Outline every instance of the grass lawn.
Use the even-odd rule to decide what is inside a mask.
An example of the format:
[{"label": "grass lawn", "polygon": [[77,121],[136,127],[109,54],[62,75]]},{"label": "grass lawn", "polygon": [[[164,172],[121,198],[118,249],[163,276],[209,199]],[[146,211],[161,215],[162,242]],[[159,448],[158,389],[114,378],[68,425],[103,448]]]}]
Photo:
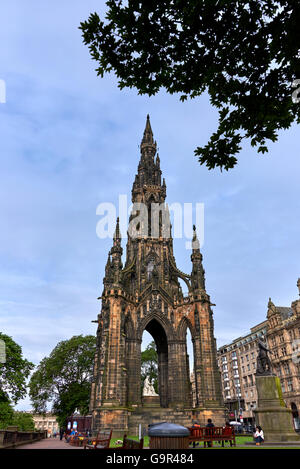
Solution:
[{"label": "grass lawn", "polygon": [[[236,438],[236,442],[237,446],[242,445],[243,445],[247,442],[249,442],[253,441],[253,440],[252,436],[239,436],[237,437]],[[113,438],[111,439],[110,448],[114,448],[121,445],[115,443],[119,440],[122,441],[122,438]],[[144,448],[149,447],[149,437],[145,435],[144,440]],[[136,440],[138,440],[138,436],[128,436],[128,438]],[[199,443],[199,445],[194,449],[198,449],[203,448],[203,443]],[[219,445],[215,443],[214,444],[215,447],[219,447]],[[227,446],[225,447],[230,447],[228,443],[226,444]]]}]

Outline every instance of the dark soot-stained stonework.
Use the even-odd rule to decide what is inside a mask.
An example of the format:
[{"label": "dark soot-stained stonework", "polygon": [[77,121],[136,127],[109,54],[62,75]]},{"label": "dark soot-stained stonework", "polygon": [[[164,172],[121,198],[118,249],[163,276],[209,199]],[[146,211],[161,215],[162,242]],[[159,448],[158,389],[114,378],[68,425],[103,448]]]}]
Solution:
[{"label": "dark soot-stained stonework", "polygon": [[[166,236],[163,220],[168,219],[168,208],[165,203],[166,193],[165,180],[161,181],[160,158],[156,154],[157,146],[154,139],[148,115],[141,146],[141,157],[132,190],[132,201],[145,203],[149,212],[148,236],[128,237],[125,266],[122,265],[121,235],[118,220],[112,246],[108,256],[103,283],[102,308],[98,317],[97,342],[90,406],[93,417],[93,428],[95,432],[101,428],[112,428],[115,434],[125,431],[136,432],[139,424],[146,426],[151,423],[167,421],[190,426],[192,420],[197,420],[203,425],[209,417],[218,425],[225,423],[219,370],[217,366],[213,316],[210,299],[205,289],[205,276],[195,228],[192,246],[192,271],[190,275],[184,273],[177,268],[173,252],[173,241],[170,228]],[[153,337],[157,346],[159,382],[159,405],[141,401],[141,351],[142,335],[146,329]],[[189,362],[186,338],[188,327],[193,341],[196,406],[192,407]],[[163,204],[164,216],[160,215],[158,237],[151,237],[151,207],[153,203]],[[184,280],[189,294],[183,295],[179,280]]]}]

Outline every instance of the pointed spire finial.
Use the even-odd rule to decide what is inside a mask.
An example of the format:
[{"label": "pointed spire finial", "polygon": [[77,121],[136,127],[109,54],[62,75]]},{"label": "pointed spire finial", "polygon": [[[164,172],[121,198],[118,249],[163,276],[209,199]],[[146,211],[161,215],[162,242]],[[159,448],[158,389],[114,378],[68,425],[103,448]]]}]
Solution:
[{"label": "pointed spire finial", "polygon": [[149,114],[147,114],[146,124],[144,132],[143,137],[141,144],[154,144],[152,128],[151,127]]},{"label": "pointed spire finial", "polygon": [[270,309],[276,306],[274,304],[272,301],[271,297],[269,297],[268,305],[268,309]]},{"label": "pointed spire finial", "polygon": [[193,251],[196,250],[200,250],[200,244],[198,238],[197,239],[196,227],[197,226],[193,225],[193,232],[192,247]]},{"label": "pointed spire finial", "polygon": [[121,239],[120,227],[119,226],[119,217],[117,217],[116,226],[116,227],[114,235],[114,240],[118,240]]},{"label": "pointed spire finial", "polygon": [[298,278],[297,285],[297,286],[299,290],[299,297],[300,295],[300,278]]}]

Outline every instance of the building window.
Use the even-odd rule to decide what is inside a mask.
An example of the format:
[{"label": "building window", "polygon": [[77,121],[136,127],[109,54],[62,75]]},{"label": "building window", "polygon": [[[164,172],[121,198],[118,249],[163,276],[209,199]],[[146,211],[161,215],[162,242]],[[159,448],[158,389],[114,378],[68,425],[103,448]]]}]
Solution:
[{"label": "building window", "polygon": [[287,384],[287,388],[289,392],[292,392],[293,390],[293,386],[292,379],[288,379]]},{"label": "building window", "polygon": [[285,356],[287,354],[286,347],[282,347],[281,350],[282,355]]}]

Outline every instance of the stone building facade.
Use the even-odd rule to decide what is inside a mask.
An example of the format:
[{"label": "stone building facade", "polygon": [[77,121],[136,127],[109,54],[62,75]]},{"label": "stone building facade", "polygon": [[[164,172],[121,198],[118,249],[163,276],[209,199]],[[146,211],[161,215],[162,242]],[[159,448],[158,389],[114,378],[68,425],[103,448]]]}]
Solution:
[{"label": "stone building facade", "polygon": [[41,414],[32,414],[33,420],[34,420],[35,428],[38,430],[47,430],[47,433],[49,437],[53,435],[54,433],[58,433],[59,431],[59,425],[56,419],[56,416],[50,413],[46,413],[45,415]]},{"label": "stone building facade", "polygon": [[[267,340],[269,348],[272,352],[271,358],[273,367],[273,370],[280,379],[284,399],[287,407],[291,409],[293,413],[295,429],[300,430],[300,422],[299,418],[300,406],[300,300],[293,301],[290,307],[275,306],[270,298],[268,305],[268,310],[267,314],[268,322]],[[300,277],[297,284],[300,293]]]},{"label": "stone building facade", "polygon": [[[160,160],[148,116],[140,149],[141,155],[132,189],[132,203],[141,205],[130,215],[126,249],[125,266],[122,261],[121,237],[118,220],[105,271],[101,312],[98,316],[97,345],[90,403],[90,410],[93,416],[92,427],[94,432],[101,428],[112,428],[115,432],[136,432],[139,424],[146,425],[164,420],[189,425],[194,418],[204,423],[211,416],[217,424],[224,424],[224,411],[222,397],[220,375],[217,364],[216,342],[214,336],[214,324],[210,298],[205,289],[205,279],[201,254],[195,228],[192,244],[191,273],[187,275],[177,267],[173,251],[173,242],[166,196],[166,182],[161,180]],[[142,335],[145,330],[151,334],[156,344],[158,360],[159,405],[154,408],[143,403],[141,393],[141,349]],[[189,363],[186,336],[188,328],[191,334],[194,354],[195,391],[195,407],[192,403]],[[183,296],[180,279],[187,285],[188,294]],[[146,217],[140,214],[146,210]]]},{"label": "stone building facade", "polygon": [[238,418],[242,418],[244,423],[254,424],[254,414],[253,412],[257,405],[257,393],[255,383],[255,378],[257,355],[258,348],[257,343],[258,339],[265,340],[267,331],[267,320],[251,328],[249,334],[238,338],[229,344],[223,346],[218,349],[218,363],[221,374],[223,398],[228,412],[228,419],[232,420]]},{"label": "stone building facade", "polygon": [[[271,352],[270,357],[274,372],[280,379],[284,400],[288,408],[292,410],[295,429],[300,430],[299,412],[300,408],[300,300],[293,301],[290,307],[275,306],[270,298],[268,305],[267,320],[252,328],[250,334],[239,338],[227,345],[218,348],[218,363],[221,374],[223,399],[228,410],[228,416],[241,415],[245,423],[254,423],[254,410],[257,404],[257,393],[255,383],[255,377],[257,353],[257,340],[260,339],[267,343]],[[298,279],[297,285],[300,293],[300,279]],[[242,408],[242,412],[237,411]]]}]

